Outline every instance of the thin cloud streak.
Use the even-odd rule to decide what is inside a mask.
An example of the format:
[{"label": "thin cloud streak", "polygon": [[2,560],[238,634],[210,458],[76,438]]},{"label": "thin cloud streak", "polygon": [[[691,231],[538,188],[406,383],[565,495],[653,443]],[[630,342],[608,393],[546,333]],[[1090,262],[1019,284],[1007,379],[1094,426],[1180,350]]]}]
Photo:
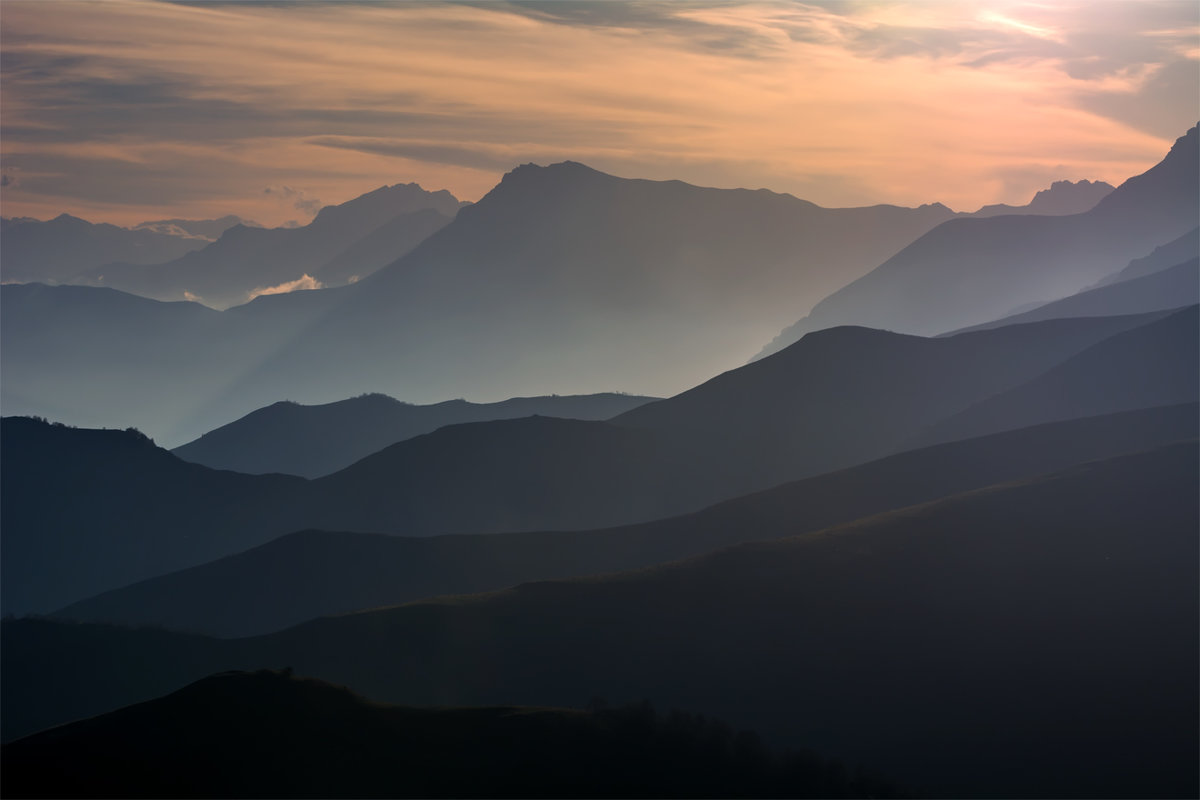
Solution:
[{"label": "thin cloud streak", "polygon": [[1022,176],[1119,181],[1150,166],[1198,116],[1197,9],[1192,2],[1100,3],[780,3],[184,4],[157,2],[40,3],[9,0],[3,19],[3,156],[6,173],[20,171],[20,186],[4,187],[5,215],[51,216],[61,211],[129,224],[151,216],[210,217],[230,212],[279,225],[297,210],[262,192],[262,186],[287,186],[338,203],[382,182],[414,181],[476,200],[519,162],[573,159],[621,175],[786,191],[827,206],[940,201],[963,210],[994,202],[1026,203],[1035,189]]}]

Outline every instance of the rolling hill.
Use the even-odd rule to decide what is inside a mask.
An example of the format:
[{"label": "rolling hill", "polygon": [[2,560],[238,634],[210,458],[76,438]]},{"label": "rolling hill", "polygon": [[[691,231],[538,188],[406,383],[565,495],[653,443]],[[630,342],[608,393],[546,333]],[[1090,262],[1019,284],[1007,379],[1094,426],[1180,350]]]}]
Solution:
[{"label": "rolling hill", "polygon": [[143,700],[217,670],[285,664],[384,701],[409,703],[573,705],[598,695],[619,703],[635,697],[724,717],[736,726],[753,727],[775,746],[803,746],[876,767],[925,796],[1187,797],[1196,794],[1200,740],[1195,724],[1200,613],[1197,607],[1198,452],[1194,441],[1087,464],[1051,475],[977,490],[805,536],[740,545],[676,564],[599,578],[529,584],[494,594],[436,600],[316,621],[261,638],[230,640],[35,620],[6,621],[2,649],[6,735]]},{"label": "rolling hill", "polygon": [[278,472],[313,478],[333,473],[389,445],[452,424],[514,418],[535,415],[591,420],[603,420],[656,398],[607,393],[598,395],[515,398],[497,403],[479,404],[455,400],[424,406],[403,403],[385,395],[367,395],[318,406],[307,406],[285,401],[255,411],[172,451],[185,461],[252,474]]},{"label": "rolling hill", "polygon": [[790,536],[996,483],[1051,471],[1086,461],[1195,437],[1200,433],[1196,403],[1075,420],[917,450],[728,501],[692,514],[619,528],[599,530],[415,537],[310,530],[292,533],[240,554],[110,591],[57,611],[55,618],[154,626],[224,636],[249,636],[281,629],[319,616],[407,602],[438,595],[487,591],[536,580],[556,579],[646,567],[742,542]]},{"label": "rolling hill", "polygon": [[373,703],[338,686],[281,672],[219,673],[158,699],[5,745],[2,754],[6,792],[24,797],[386,797],[887,797],[899,795],[893,786],[810,754],[775,754],[750,732],[737,732],[719,721],[679,712],[659,717],[647,706],[587,711],[543,708],[407,708]]}]

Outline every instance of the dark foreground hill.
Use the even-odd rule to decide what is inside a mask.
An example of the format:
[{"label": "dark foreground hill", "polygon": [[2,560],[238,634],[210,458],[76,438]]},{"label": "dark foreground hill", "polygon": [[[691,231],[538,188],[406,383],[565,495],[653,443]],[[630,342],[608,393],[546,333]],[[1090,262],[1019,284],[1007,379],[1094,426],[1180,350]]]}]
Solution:
[{"label": "dark foreground hill", "polygon": [[587,711],[531,707],[413,708],[375,704],[341,687],[277,672],[229,672],[211,676],[162,698],[46,732],[3,747],[4,792],[11,797],[222,798],[507,797],[899,797],[889,784],[808,753],[775,754],[751,732],[737,732],[718,720],[677,712],[658,716],[649,705]]},{"label": "dark foreground hill", "polygon": [[214,430],[171,452],[187,461],[250,474],[283,473],[313,478],[333,473],[389,445],[452,424],[524,417],[534,415],[589,420],[604,420],[656,398],[608,393],[591,395],[516,398],[496,403],[477,404],[458,399],[424,406],[401,402],[385,395],[366,395],[323,405],[307,406],[291,402],[278,402]]},{"label": "dark foreground hill", "polygon": [[140,700],[221,669],[290,664],[299,672],[344,684],[380,700],[404,703],[577,705],[598,694],[616,703],[646,697],[661,707],[688,708],[756,729],[775,745],[807,747],[872,766],[925,794],[946,796],[1065,797],[1194,797],[1198,791],[1197,673],[1200,623],[1197,595],[1198,453],[1194,442],[1084,465],[1057,474],[975,491],[820,532],[776,541],[741,545],[677,564],[602,578],[530,584],[488,595],[443,599],[316,621],[262,638],[229,640],[31,620],[5,622],[2,686],[7,731],[27,733],[38,717],[44,725]]},{"label": "dark foreground hill", "polygon": [[310,530],[287,535],[246,552],[114,590],[74,604],[54,614],[59,618],[155,626],[225,636],[248,636],[274,631],[323,615],[397,604],[438,595],[488,591],[536,580],[557,579],[645,567],[698,554],[740,542],[789,536],[992,484],[1061,469],[1084,461],[1145,449],[1200,434],[1196,403],[1052,424],[914,451],[729,501],[689,515],[624,527],[598,530],[417,537]]}]

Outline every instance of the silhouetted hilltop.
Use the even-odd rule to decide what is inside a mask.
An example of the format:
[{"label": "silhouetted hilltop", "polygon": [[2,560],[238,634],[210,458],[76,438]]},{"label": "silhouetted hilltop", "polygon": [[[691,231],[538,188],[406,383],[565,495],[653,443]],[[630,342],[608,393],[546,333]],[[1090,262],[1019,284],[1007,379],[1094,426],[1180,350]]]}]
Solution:
[{"label": "silhouetted hilltop", "polygon": [[918,431],[981,400],[1032,379],[1072,355],[1116,333],[1159,319],[1162,313],[1134,316],[1056,320],[941,338],[926,338],[855,327],[840,327],[812,333],[780,353],[723,374],[675,397],[644,405],[613,419],[613,423],[656,432],[675,441],[703,441],[712,461],[721,458],[728,469],[727,484],[746,491],[855,464],[900,450]]},{"label": "silhouetted hilltop", "polygon": [[1103,198],[1114,190],[1113,186],[1103,181],[1081,180],[1077,182],[1066,180],[1052,182],[1050,187],[1037,192],[1029,204],[1022,206],[1003,204],[986,205],[970,215],[976,217],[986,217],[1007,214],[1031,214],[1060,216],[1082,213],[1091,209]]},{"label": "silhouetted hilltop", "polygon": [[878,268],[820,301],[807,316],[783,331],[759,356],[774,352],[809,332],[836,325],[859,324],[911,333],[930,334],[959,329],[1003,316],[1028,303],[1055,300],[1087,287],[1163,242],[1172,240],[1194,227],[1200,212],[1200,143],[1195,127],[1177,141],[1162,161],[1143,174],[1129,179],[1086,213],[1069,216],[1002,216],[983,219],[958,218],[942,224],[881,264]]},{"label": "silhouetted hilltop", "polygon": [[695,555],[740,542],[789,536],[996,483],[1048,472],[1086,461],[1196,437],[1200,428],[1196,403],[1046,425],[913,451],[718,504],[697,513],[627,527],[581,532],[561,531],[420,538],[312,530],[290,534],[240,554],[108,592],[62,609],[55,617],[154,626],[226,636],[247,636],[270,632],[323,615],[397,604],[433,596],[494,590],[521,583],[640,568]]},{"label": "silhouetted hilltop", "polygon": [[196,440],[173,450],[182,459],[212,467],[254,474],[276,472],[315,477],[333,473],[389,445],[452,424],[539,415],[590,420],[604,420],[655,398],[608,393],[593,395],[516,398],[496,403],[479,404],[456,400],[422,406],[403,403],[385,395],[373,394],[317,406],[307,406],[290,402],[275,403],[210,432]]},{"label": "silhouetted hilltop", "polygon": [[7,283],[39,282],[56,283],[69,281],[84,270],[114,261],[149,264],[170,260],[205,246],[203,240],[143,229],[132,230],[105,223],[94,224],[66,213],[47,221],[25,218],[0,218],[0,279]]},{"label": "silhouetted hilltop", "polygon": [[284,672],[221,672],[169,695],[6,745],[2,750],[6,791],[24,797],[423,797],[899,797],[887,782],[808,753],[775,754],[751,732],[737,732],[718,720],[676,711],[658,716],[649,704],[591,711],[521,707],[459,708],[410,708],[373,703],[341,687]]},{"label": "silhouetted hilltop", "polygon": [[5,417],[0,423],[2,503],[0,507],[0,604],[6,614],[48,611],[74,599],[241,550],[302,526],[294,499],[302,497],[303,480],[287,476],[251,476],[211,470],[179,460],[136,431],[75,429],[26,418]]},{"label": "silhouetted hilltop", "polygon": [[[452,218],[462,204],[447,191],[428,192],[415,183],[384,186],[341,204],[322,208],[310,223],[302,227],[268,229],[238,225],[225,230],[218,239],[200,250],[168,262],[145,265],[107,264],[80,277],[80,281],[114,288],[162,300],[196,298],[216,308],[247,302],[253,293],[323,272],[330,282],[344,283],[352,276],[364,276],[399,257]],[[413,213],[433,209],[439,216]]]},{"label": "silhouetted hilltop", "polygon": [[961,412],[939,422],[912,443],[929,444],[1064,419],[1200,400],[1200,316],[1195,305],[1155,322],[1114,335],[1073,356],[1026,383],[979,402]]},{"label": "silhouetted hilltop", "polygon": [[3,624],[5,724],[30,723],[30,710],[51,705],[66,715],[65,694],[113,707],[148,698],[138,683],[172,679],[177,686],[216,670],[284,664],[390,703],[568,705],[598,695],[616,703],[645,697],[660,707],[684,707],[756,729],[775,746],[802,746],[881,769],[926,796],[1087,797],[1194,797],[1200,739],[1194,720],[1200,692],[1195,680],[1200,612],[1197,606],[1198,451],[1194,442],[1088,464],[1050,476],[987,488],[809,535],[738,546],[660,568],[593,579],[529,584],[489,595],[449,598],[316,621],[263,638],[222,640],[29,620]]}]

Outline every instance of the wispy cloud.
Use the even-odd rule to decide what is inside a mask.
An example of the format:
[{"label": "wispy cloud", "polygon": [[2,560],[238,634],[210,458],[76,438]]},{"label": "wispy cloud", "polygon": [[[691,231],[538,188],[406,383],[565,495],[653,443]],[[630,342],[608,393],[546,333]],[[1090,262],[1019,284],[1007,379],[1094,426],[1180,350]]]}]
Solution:
[{"label": "wispy cloud", "polygon": [[1196,3],[1184,2],[1093,3],[980,0],[973,2],[695,2],[263,3],[6,2],[0,35],[3,171],[22,180],[5,188],[5,212],[47,217],[63,211],[129,223],[151,216],[207,217],[231,212],[277,225],[322,198],[339,203],[382,182],[415,181],[475,200],[518,162],[575,159],[616,174],[788,191],[825,205],[941,200],[961,209],[998,201],[1025,202],[1000,175],[1059,171],[1054,177],[1120,180],[1149,166],[1200,114]]},{"label": "wispy cloud", "polygon": [[283,294],[295,291],[319,289],[323,288],[323,283],[307,274],[303,274],[300,278],[269,287],[258,287],[248,292],[247,301],[252,300],[260,296]]}]

